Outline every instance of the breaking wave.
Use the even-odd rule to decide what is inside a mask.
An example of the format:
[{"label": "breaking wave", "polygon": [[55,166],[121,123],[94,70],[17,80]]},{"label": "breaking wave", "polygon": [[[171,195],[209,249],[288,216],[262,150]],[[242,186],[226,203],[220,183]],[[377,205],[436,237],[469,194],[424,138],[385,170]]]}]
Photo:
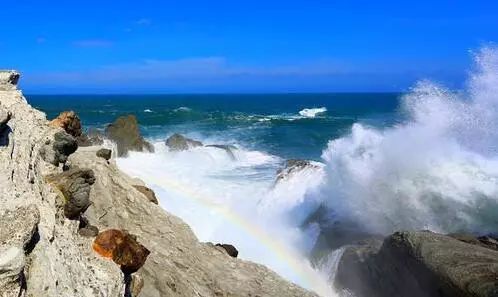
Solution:
[{"label": "breaking wave", "polygon": [[319,107],[321,108],[306,108],[300,111],[299,110],[299,115],[300,115],[307,118],[312,118],[316,117],[316,116],[324,113],[327,112],[327,108],[323,107]]},{"label": "breaking wave", "polygon": [[469,231],[483,233],[496,232],[498,228],[498,124],[498,50],[494,48],[484,48],[476,56],[476,68],[470,78],[467,89],[462,92],[454,92],[429,81],[420,82],[403,99],[402,109],[408,117],[407,121],[392,128],[380,130],[354,123],[350,135],[330,141],[322,156],[327,164],[327,181],[323,201],[341,217],[353,219],[372,232],[388,233],[400,229],[427,229],[444,232]]}]

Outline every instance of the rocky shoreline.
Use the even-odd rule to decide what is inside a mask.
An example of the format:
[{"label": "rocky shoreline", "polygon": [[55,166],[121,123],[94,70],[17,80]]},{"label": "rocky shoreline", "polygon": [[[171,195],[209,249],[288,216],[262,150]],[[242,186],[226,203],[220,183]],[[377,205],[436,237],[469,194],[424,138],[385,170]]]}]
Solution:
[{"label": "rocky shoreline", "polygon": [[[129,177],[117,168],[113,159],[97,156],[100,146],[74,146],[79,141],[63,127],[47,120],[45,114],[31,107],[16,86],[19,76],[16,71],[0,72],[0,111],[1,118],[0,169],[0,297],[17,296],[258,296],[318,296],[282,279],[266,267],[233,257],[235,252],[228,247],[199,242],[187,224],[165,211],[144,194],[143,183]],[[139,138],[133,144],[144,146]]]},{"label": "rocky shoreline", "polygon": [[[50,122],[43,113],[31,107],[16,86],[20,75],[13,71],[0,71],[0,297],[23,296],[236,296],[297,296],[319,296],[285,280],[264,266],[239,259],[236,247],[226,243],[215,244],[199,242],[188,225],[160,207],[155,193],[141,181],[128,176],[117,168],[113,155],[126,156],[129,151],[153,151],[154,147],[139,134],[136,117],[130,116],[119,118],[101,134],[94,132],[83,134],[80,120],[74,112],[65,112]],[[498,241],[493,237],[478,237],[467,234],[444,235],[425,231],[395,232],[384,239],[364,234],[346,243],[332,282],[341,296],[372,297],[394,296],[407,297],[423,296],[438,297],[469,296],[498,297]],[[232,158],[236,158],[236,147],[220,144],[205,145],[198,141],[175,134],[164,142],[174,152],[204,146],[223,150]],[[289,160],[277,174],[275,183],[283,181],[302,170],[319,170],[321,165],[305,160]],[[116,153],[102,147],[105,137],[116,143]]]}]

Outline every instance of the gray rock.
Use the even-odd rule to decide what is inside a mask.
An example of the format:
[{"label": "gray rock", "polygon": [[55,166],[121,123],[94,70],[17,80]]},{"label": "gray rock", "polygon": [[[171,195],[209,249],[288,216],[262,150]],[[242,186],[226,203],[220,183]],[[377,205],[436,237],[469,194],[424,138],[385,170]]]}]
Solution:
[{"label": "gray rock", "polygon": [[37,227],[40,221],[40,214],[38,209],[35,205],[31,204],[26,206],[20,206],[14,209],[4,209],[0,211],[0,245],[4,245],[17,246],[24,249],[31,241],[37,229]]},{"label": "gray rock", "polygon": [[176,133],[171,136],[165,141],[166,146],[172,151],[183,151],[196,147],[203,146],[202,142],[191,139],[177,133]]},{"label": "gray rock", "polygon": [[212,147],[224,150],[229,156],[232,160],[236,160],[236,157],[233,151],[237,149],[238,148],[232,145],[223,145],[213,144],[211,145],[206,145],[206,147]]},{"label": "gray rock", "polygon": [[94,185],[95,180],[94,172],[90,169],[80,169],[76,167],[59,174],[48,176],[47,181],[52,184],[61,191],[64,202],[64,215],[70,219],[79,219],[80,215],[90,206],[90,195],[91,185]]},{"label": "gray rock", "polygon": [[103,158],[103,159],[107,160],[107,161],[111,159],[112,154],[112,150],[104,148],[100,149],[96,152],[97,157]]},{"label": "gray rock", "polygon": [[43,159],[47,162],[55,166],[59,166],[60,163],[65,164],[67,161],[68,156],[75,152],[77,150],[78,146],[76,139],[70,135],[65,132],[60,132],[54,133],[54,138],[51,142],[50,140],[46,141],[44,146],[40,149],[40,153]]},{"label": "gray rock", "polygon": [[142,137],[140,133],[137,120],[134,115],[129,115],[120,117],[113,123],[107,126],[105,131],[105,135],[111,140],[115,142],[117,146],[117,156],[126,156],[129,151],[140,151],[153,152],[154,150],[153,146]]},{"label": "gray rock", "polygon": [[16,297],[21,296],[22,286],[21,286],[24,267],[25,267],[25,257],[24,252],[21,248],[14,246],[0,246],[0,295],[3,297]]},{"label": "gray rock", "polygon": [[385,239],[383,243],[375,242],[348,248],[340,261],[335,282],[337,287],[353,292],[357,297],[370,296],[389,296],[412,297],[424,296],[433,297],[460,297],[468,296],[487,297],[498,296],[498,252],[491,249],[466,243],[445,235],[424,231],[417,232],[397,232]]}]

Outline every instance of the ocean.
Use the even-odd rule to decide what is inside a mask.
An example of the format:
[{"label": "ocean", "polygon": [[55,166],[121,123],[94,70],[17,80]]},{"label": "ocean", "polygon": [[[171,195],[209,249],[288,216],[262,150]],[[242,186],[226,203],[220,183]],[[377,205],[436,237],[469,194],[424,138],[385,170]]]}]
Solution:
[{"label": "ocean", "polygon": [[[382,236],[401,229],[415,230],[426,229],[444,233],[457,232],[496,233],[498,229],[498,103],[498,59],[496,53],[484,52],[476,63],[476,67],[463,90],[451,90],[430,81],[415,82],[413,89],[403,93],[258,94],[164,95],[27,95],[28,101],[52,118],[65,110],[74,110],[79,114],[85,127],[101,129],[121,115],[136,114],[143,134],[155,146],[155,153],[131,153],[127,158],[117,158],[117,165],[131,176],[141,177],[156,193],[163,208],[185,220],[201,241],[232,243],[239,249],[241,258],[267,265],[287,279],[326,296],[335,296],[331,284],[344,245],[369,236]],[[234,158],[222,150],[212,147],[201,147],[182,152],[169,152],[163,141],[175,132],[208,144],[235,145]],[[276,181],[277,172],[289,158],[311,160],[315,166],[305,168],[280,181]]]}]

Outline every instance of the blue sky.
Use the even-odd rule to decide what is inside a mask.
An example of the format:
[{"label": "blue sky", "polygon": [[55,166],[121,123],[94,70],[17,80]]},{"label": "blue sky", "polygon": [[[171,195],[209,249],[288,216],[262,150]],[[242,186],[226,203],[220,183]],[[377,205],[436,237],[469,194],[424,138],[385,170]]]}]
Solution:
[{"label": "blue sky", "polygon": [[498,41],[498,1],[262,1],[258,0],[246,1],[104,1],[28,1],[5,1],[0,12],[0,68],[15,68],[23,73],[22,86],[26,93],[188,93],[211,92],[316,92],[339,91],[398,91],[408,89],[416,80],[429,78],[454,86],[460,85],[466,76],[471,60],[469,51],[477,49],[484,44]]}]

